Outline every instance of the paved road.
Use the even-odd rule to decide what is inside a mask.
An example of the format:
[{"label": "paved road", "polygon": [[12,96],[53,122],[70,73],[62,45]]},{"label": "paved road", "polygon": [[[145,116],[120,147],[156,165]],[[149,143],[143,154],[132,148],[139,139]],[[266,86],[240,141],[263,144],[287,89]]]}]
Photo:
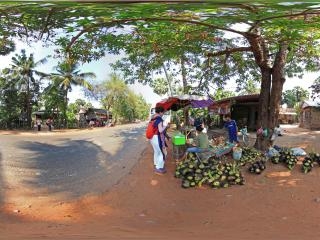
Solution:
[{"label": "paved road", "polygon": [[114,128],[96,128],[92,130],[88,130],[60,132],[38,132],[20,133],[14,134],[0,131],[0,183],[1,189],[0,202],[15,201],[17,192],[20,198],[55,196],[60,200],[74,199],[89,194],[96,194],[106,191],[120,180],[122,176],[128,173],[138,160],[148,144],[144,136],[145,123],[139,123],[112,127]]}]

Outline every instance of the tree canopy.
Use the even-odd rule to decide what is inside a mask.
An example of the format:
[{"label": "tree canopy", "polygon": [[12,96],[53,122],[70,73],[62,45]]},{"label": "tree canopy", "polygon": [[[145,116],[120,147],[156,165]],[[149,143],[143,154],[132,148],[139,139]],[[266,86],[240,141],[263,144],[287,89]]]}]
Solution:
[{"label": "tree canopy", "polygon": [[297,86],[292,89],[284,91],[283,94],[283,103],[286,103],[289,108],[293,108],[298,104],[304,100],[306,100],[309,98],[309,94],[308,90],[304,89],[300,87]]},{"label": "tree canopy", "polygon": [[[157,74],[167,71],[166,80],[173,76],[175,82],[180,81],[184,93],[209,93],[215,86],[222,87],[228,79],[235,79],[239,85],[259,81],[261,90],[257,125],[271,129],[277,124],[282,90],[287,77],[302,76],[304,70],[311,71],[319,71],[319,33],[320,7],[316,1],[301,2],[267,1],[254,0],[249,2],[235,1],[227,3],[220,3],[213,1],[147,1],[135,2],[128,1],[83,3],[73,2],[27,3],[8,2],[0,5],[0,35],[4,53],[11,49],[13,39],[17,37],[30,41],[39,39],[54,43],[57,47],[55,53],[56,57],[66,57],[84,62],[94,61],[109,53],[118,54],[124,52],[127,56],[115,65],[124,72],[126,82],[140,82],[152,85]],[[261,140],[266,147],[267,138]]]}]

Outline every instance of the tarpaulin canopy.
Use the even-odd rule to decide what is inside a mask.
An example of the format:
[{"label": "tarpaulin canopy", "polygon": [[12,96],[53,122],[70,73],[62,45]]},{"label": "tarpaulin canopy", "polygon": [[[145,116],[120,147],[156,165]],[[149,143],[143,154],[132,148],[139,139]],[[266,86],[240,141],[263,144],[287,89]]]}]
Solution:
[{"label": "tarpaulin canopy", "polygon": [[213,104],[214,102],[211,98],[207,97],[200,96],[194,95],[181,95],[177,96],[173,96],[163,100],[157,103],[156,106],[161,106],[166,110],[171,110],[176,111],[189,105],[190,105],[194,108],[204,108],[209,106]]}]

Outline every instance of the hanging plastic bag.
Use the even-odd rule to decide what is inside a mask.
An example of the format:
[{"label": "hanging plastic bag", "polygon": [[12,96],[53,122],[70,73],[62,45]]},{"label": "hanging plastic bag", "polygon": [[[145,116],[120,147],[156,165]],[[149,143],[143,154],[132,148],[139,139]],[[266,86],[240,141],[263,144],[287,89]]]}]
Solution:
[{"label": "hanging plastic bag", "polygon": [[279,156],[280,154],[279,153],[275,148],[271,147],[270,147],[267,152],[267,156],[270,158],[274,156]]},{"label": "hanging plastic bag", "polygon": [[266,129],[268,128],[264,129],[262,133],[263,137],[268,137],[268,129]]}]

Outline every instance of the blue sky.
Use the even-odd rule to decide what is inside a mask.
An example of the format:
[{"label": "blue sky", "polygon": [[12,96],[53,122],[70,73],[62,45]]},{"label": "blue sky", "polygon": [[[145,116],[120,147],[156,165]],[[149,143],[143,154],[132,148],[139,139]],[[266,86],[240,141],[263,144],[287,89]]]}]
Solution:
[{"label": "blue sky", "polygon": [[[102,81],[108,79],[109,75],[112,71],[109,64],[114,62],[122,56],[108,55],[97,61],[82,65],[81,70],[83,72],[94,72],[97,77],[95,80],[97,82]],[[303,79],[293,78],[287,78],[287,79],[284,85],[284,90],[291,89],[296,86],[300,86],[305,89],[309,90],[308,87],[312,84],[314,80],[320,73],[318,72],[316,73],[305,73]],[[16,53],[20,53],[20,49],[26,49],[27,55],[34,53],[35,62],[52,53],[52,48],[42,47],[41,43],[34,44],[34,46],[28,47],[24,44],[19,42],[17,44],[17,49]],[[153,104],[159,101],[167,96],[160,96],[154,93],[152,89],[148,86],[137,83],[129,86],[134,92],[143,96],[148,103]],[[78,98],[85,98],[82,92],[80,87],[74,87],[72,91],[69,95],[70,102],[74,102]],[[56,63],[53,59],[47,63],[41,66],[40,66],[38,70],[49,73],[54,71],[54,67]],[[1,69],[7,66],[11,63],[11,57],[15,54],[11,54],[7,56],[0,56],[1,62]],[[235,91],[235,83],[230,83],[226,85],[226,90]],[[95,101],[90,100],[95,107],[99,107],[99,103]],[[88,99],[85,100],[89,101]]]}]

